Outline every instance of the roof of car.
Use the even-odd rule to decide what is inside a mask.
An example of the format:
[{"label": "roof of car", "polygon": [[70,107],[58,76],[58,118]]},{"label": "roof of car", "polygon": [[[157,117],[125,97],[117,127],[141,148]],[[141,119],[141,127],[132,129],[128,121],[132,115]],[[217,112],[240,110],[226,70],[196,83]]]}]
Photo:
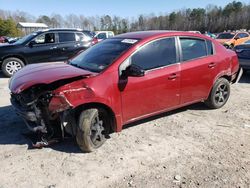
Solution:
[{"label": "roof of car", "polygon": [[144,39],[156,36],[164,35],[168,34],[170,35],[172,34],[179,35],[177,34],[181,35],[198,36],[202,35],[201,34],[191,33],[193,32],[181,31],[165,30],[151,30],[149,31],[145,31],[131,32],[118,35],[115,36],[115,38],[127,38],[140,39]]},{"label": "roof of car", "polygon": [[52,28],[48,29],[40,30],[41,32],[52,31],[81,31],[86,32],[87,30],[80,29],[76,28]]}]

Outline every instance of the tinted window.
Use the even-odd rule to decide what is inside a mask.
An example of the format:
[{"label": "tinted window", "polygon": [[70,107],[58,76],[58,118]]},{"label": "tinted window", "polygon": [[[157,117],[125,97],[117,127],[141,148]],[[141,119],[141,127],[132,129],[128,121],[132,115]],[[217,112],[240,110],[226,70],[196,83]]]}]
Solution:
[{"label": "tinted window", "polygon": [[138,41],[137,40],[133,40],[135,41],[134,43],[126,42],[126,40],[122,39],[107,39],[102,42],[97,44],[83,52],[70,61],[70,64],[74,66],[95,72],[100,72],[117,59],[120,55],[134,44]]},{"label": "tinted window", "polygon": [[206,54],[210,55],[213,55],[214,54],[213,45],[211,41],[207,40],[207,49],[208,53]]},{"label": "tinted window", "polygon": [[222,33],[218,35],[217,39],[232,39],[234,36],[234,34],[228,33]]},{"label": "tinted window", "polygon": [[106,38],[106,33],[101,33],[97,35],[97,38],[100,39],[106,39],[107,37]]},{"label": "tinted window", "polygon": [[77,40],[75,38],[75,34],[73,33],[58,33],[59,37],[59,42],[71,42]]},{"label": "tinted window", "polygon": [[201,57],[206,56],[207,54],[206,44],[204,40],[197,39],[181,38],[180,39],[182,54],[182,60],[185,61]]},{"label": "tinted window", "polygon": [[239,34],[240,38],[244,38],[250,36],[246,33],[241,33]]},{"label": "tinted window", "polygon": [[166,38],[168,39],[163,39],[152,42],[143,47],[131,57],[131,63],[139,66],[145,70],[147,70],[172,64],[177,62],[176,61],[176,54],[175,39],[173,38]]},{"label": "tinted window", "polygon": [[55,34],[53,33],[45,33],[47,34],[42,34],[36,37],[34,40],[36,44],[41,44],[50,43],[54,43],[55,41]]}]

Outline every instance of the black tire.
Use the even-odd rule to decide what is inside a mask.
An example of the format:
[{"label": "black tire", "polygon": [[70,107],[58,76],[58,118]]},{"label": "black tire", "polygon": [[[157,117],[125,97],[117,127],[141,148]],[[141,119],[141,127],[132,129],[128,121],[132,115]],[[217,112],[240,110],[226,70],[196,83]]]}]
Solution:
[{"label": "black tire", "polygon": [[3,64],[2,62],[2,66],[1,68],[3,73],[6,77],[10,77],[16,72],[25,66],[24,62],[21,60],[17,58],[12,57],[4,59]]},{"label": "black tire", "polygon": [[109,134],[109,122],[106,111],[101,109],[91,108],[92,109],[87,109],[83,111],[80,115],[78,123],[76,138],[78,144],[81,150],[85,152],[91,152],[102,146],[105,143],[107,135]]},{"label": "black tire", "polygon": [[216,109],[220,108],[225,105],[229,98],[230,94],[230,84],[228,80],[224,78],[219,78],[215,83],[212,89],[208,98],[205,102],[205,103],[209,108]]}]

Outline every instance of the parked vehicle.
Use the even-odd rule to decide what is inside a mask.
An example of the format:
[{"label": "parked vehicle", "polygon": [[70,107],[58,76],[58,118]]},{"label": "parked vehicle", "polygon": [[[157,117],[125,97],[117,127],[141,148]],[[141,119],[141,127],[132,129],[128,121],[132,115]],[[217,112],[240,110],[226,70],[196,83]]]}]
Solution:
[{"label": "parked vehicle", "polygon": [[235,47],[234,49],[238,56],[239,60],[239,62],[241,66],[244,70],[250,70],[250,40],[249,40],[244,43]]},{"label": "parked vehicle", "polygon": [[53,64],[35,64],[25,67],[14,75],[10,81],[9,87],[11,92],[11,102],[18,114],[23,118],[33,132],[38,130],[44,133],[43,140],[38,146],[47,145],[55,133],[60,130],[56,135],[62,135],[66,132],[75,136],[79,146],[83,151],[88,152],[95,150],[104,143],[109,133],[113,131],[117,132],[121,131],[124,125],[138,120],[195,103],[204,101],[207,106],[214,109],[219,108],[225,105],[230,95],[230,83],[235,83],[242,73],[239,69],[238,59],[235,52],[226,49],[214,40],[203,35],[186,32],[147,31],[122,34],[99,43],[70,60],[67,64],[63,63]]},{"label": "parked vehicle", "polygon": [[225,33],[221,33],[217,36],[216,40],[219,42],[227,48],[232,49],[236,46],[241,44],[248,40],[250,40],[250,37],[248,32],[235,32],[237,33],[231,32],[223,32]]},{"label": "parked vehicle", "polygon": [[114,35],[113,31],[96,31],[95,34],[96,32],[95,37],[97,40],[99,42],[105,39],[109,38],[114,37]]},{"label": "parked vehicle", "polygon": [[85,32],[81,30],[75,29],[49,29],[47,30],[39,31],[26,36],[12,44],[8,45],[0,46],[0,63],[2,71],[5,76],[10,77],[16,72],[26,65],[29,64],[44,62],[65,61],[76,54],[80,51],[85,49],[91,46],[93,41],[92,37]]}]

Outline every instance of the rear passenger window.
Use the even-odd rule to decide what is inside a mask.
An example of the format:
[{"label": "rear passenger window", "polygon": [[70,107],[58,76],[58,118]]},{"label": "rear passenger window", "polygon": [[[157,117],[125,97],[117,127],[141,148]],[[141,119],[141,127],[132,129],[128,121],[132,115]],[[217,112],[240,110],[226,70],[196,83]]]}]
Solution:
[{"label": "rear passenger window", "polygon": [[181,47],[182,53],[182,60],[185,61],[202,57],[207,56],[207,51],[206,44],[205,40],[197,39],[184,38],[180,38]]},{"label": "rear passenger window", "polygon": [[59,37],[59,42],[71,42],[76,40],[75,35],[74,33],[58,33]]},{"label": "rear passenger window", "polygon": [[165,66],[176,63],[177,62],[176,58],[176,54],[175,39],[173,38],[165,38],[167,39],[163,39],[152,42],[143,47],[131,57],[131,63],[136,65],[139,66],[145,70],[148,70],[160,67]]}]

